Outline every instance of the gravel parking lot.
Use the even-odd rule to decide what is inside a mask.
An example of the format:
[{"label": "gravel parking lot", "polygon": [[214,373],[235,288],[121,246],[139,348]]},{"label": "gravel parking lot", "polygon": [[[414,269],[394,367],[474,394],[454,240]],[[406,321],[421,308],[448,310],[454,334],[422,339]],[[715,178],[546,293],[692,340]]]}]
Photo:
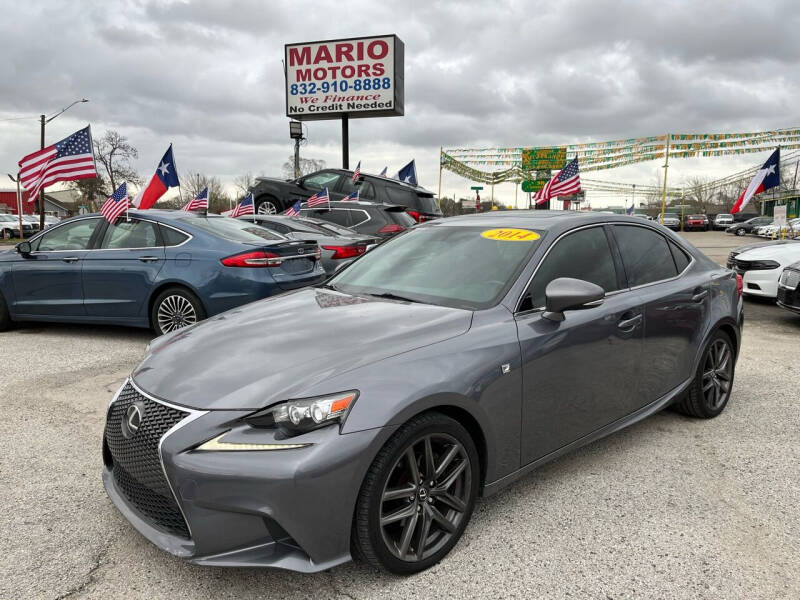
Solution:
[{"label": "gravel parking lot", "polygon": [[[667,411],[548,465],[494,497],[480,502],[462,541],[445,561],[426,572],[406,579],[384,575],[355,563],[314,575],[255,570],[192,567],[160,551],[135,532],[109,502],[102,487],[100,444],[106,406],[116,388],[141,356],[150,332],[110,327],[27,325],[0,335],[0,522],[6,547],[0,558],[0,598],[458,598],[473,597],[566,598],[800,598],[800,463],[798,386],[800,318],[766,302],[747,301],[743,344],[730,406],[713,421],[692,420]],[[713,231],[684,234],[716,261],[723,262],[729,249],[749,241]]]}]

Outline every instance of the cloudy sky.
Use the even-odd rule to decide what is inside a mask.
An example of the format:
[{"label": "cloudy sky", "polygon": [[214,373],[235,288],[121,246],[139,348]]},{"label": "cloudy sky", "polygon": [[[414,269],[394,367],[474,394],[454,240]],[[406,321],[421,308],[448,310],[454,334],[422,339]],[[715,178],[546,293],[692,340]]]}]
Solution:
[{"label": "cloudy sky", "polygon": [[[391,172],[415,157],[422,185],[437,190],[439,147],[552,145],[681,132],[735,132],[799,126],[800,85],[800,5],[793,1],[645,2],[408,1],[399,3],[250,0],[151,2],[0,0],[0,163],[5,171],[13,170],[19,157],[39,147],[38,113],[52,114],[78,97],[90,98],[48,125],[48,142],[55,141],[90,122],[96,135],[109,128],[118,130],[140,149],[139,171],[149,177],[166,146],[173,141],[178,168],[217,176],[227,183],[240,173],[276,175],[292,151],[285,112],[281,61],[284,43],[395,33],[405,42],[406,116],[351,121],[351,165],[361,159],[363,171],[376,172],[388,164]],[[670,164],[670,184],[693,175],[721,176],[763,162],[764,156],[756,154],[734,159],[683,159]],[[337,167],[341,163],[340,124],[337,120],[308,123],[309,140],[302,153]],[[659,168],[653,162],[592,175],[597,178],[645,184],[654,184]],[[471,183],[446,173],[442,193],[465,195]],[[497,187],[495,196],[513,202],[513,184]],[[597,196],[595,203],[619,202]]]}]

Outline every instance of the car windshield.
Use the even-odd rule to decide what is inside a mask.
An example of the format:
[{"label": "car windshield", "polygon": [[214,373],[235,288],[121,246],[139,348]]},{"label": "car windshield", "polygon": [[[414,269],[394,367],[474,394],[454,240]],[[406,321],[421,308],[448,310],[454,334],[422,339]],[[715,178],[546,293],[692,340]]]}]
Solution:
[{"label": "car windshield", "polygon": [[677,219],[679,215],[671,213],[667,213],[662,215],[663,218],[670,218]]},{"label": "car windshield", "polygon": [[225,217],[199,217],[188,221],[187,219],[186,224],[208,232],[219,237],[232,241],[245,242],[262,242],[265,240],[284,240],[286,238],[259,225]]},{"label": "car windshield", "polygon": [[346,227],[330,222],[323,222],[304,220],[306,224],[317,227],[322,231],[328,234],[331,233],[342,236],[352,236],[359,235],[355,231]]},{"label": "car windshield", "polygon": [[702,219],[705,217],[702,215],[690,215],[689,218],[692,219]]},{"label": "car windshield", "polygon": [[412,229],[379,246],[334,277],[328,284],[336,289],[348,293],[404,298],[413,301],[474,310],[495,305],[512,284],[539,242],[540,234],[527,229],[495,229],[488,227],[437,226]]}]

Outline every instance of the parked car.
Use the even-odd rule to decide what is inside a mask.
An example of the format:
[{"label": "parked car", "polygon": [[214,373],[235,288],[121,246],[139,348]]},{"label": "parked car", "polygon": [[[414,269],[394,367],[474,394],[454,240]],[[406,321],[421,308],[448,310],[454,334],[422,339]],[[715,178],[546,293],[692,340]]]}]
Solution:
[{"label": "parked car", "polygon": [[298,200],[304,201],[326,187],[332,200],[340,200],[352,193],[358,188],[360,199],[364,201],[403,206],[408,213],[416,222],[420,222],[441,217],[442,213],[433,193],[423,188],[393,179],[362,173],[357,187],[352,181],[353,171],[341,169],[325,169],[291,180],[260,177],[252,189],[256,204],[256,212],[260,214],[274,214],[282,212]]},{"label": "parked car", "polygon": [[662,227],[623,216],[561,211],[499,211],[422,223],[375,248],[322,285],[246,306],[152,342],[144,358],[110,402],[103,441],[103,481],[109,497],[134,528],[159,547],[195,564],[219,566],[265,566],[310,572],[326,570],[355,556],[395,573],[408,574],[430,567],[450,552],[467,526],[478,496],[489,496],[542,464],[671,406],[693,417],[711,418],[721,413],[729,400],[739,348],[742,307],[738,277]]},{"label": "parked car", "polygon": [[796,243],[800,243],[800,240],[784,239],[786,240],[781,240],[753,243],[738,247],[730,252],[728,255],[726,263],[727,268],[735,270],[735,262],[734,260],[737,255],[753,249],[766,247],[783,245]]},{"label": "parked car", "polygon": [[255,225],[228,218],[180,211],[132,211],[129,219],[121,218],[113,225],[97,214],[69,219],[16,246],[16,252],[0,252],[0,331],[12,321],[45,321],[107,323],[153,328],[157,334],[166,333],[243,304],[303,286],[322,282],[325,276],[317,243],[290,240]]},{"label": "parked car", "polygon": [[404,206],[349,201],[345,202],[335,201],[325,205],[309,207],[304,203],[301,207],[300,214],[344,226],[362,234],[372,236],[382,241],[400,233],[417,224],[407,212]]},{"label": "parked car", "polygon": [[777,304],[783,308],[796,313],[800,315],[800,262],[796,262],[785,267],[782,273],[779,281],[777,297]]},{"label": "parked car", "polygon": [[55,225],[61,222],[61,219],[58,217],[50,215],[45,215],[45,229],[46,229]]},{"label": "parked car", "polygon": [[734,234],[740,236],[753,232],[755,228],[762,226],[771,224],[773,220],[773,217],[763,216],[750,218],[746,221],[735,223],[726,229],[726,233]]},{"label": "parked car", "polygon": [[23,223],[30,224],[31,228],[31,235],[32,235],[40,231],[41,227],[40,226],[40,220],[39,215],[23,215]]},{"label": "parked car", "polygon": [[698,229],[704,231],[708,231],[709,227],[709,221],[707,216],[702,214],[695,214],[686,216],[684,222],[684,230],[694,230]]},{"label": "parked car", "polygon": [[631,216],[647,220],[648,221],[653,221],[653,218],[648,215],[641,213],[635,213],[631,215],[628,216]]},{"label": "parked car", "polygon": [[795,237],[800,231],[800,218],[796,218],[788,221],[785,225],[772,224],[759,227],[756,231],[757,236],[776,239],[782,235],[786,236]]},{"label": "parked car", "polygon": [[800,259],[800,243],[796,242],[784,243],[771,243],[737,253],[733,258],[733,266],[736,272],[743,277],[743,292],[748,295],[776,298],[778,291],[778,282],[784,268]]},{"label": "parked car", "polygon": [[714,219],[713,226],[714,230],[726,229],[734,223],[734,216],[731,214],[722,213],[716,215]]},{"label": "parked car", "polygon": [[281,215],[246,215],[237,218],[244,221],[255,222],[261,226],[294,240],[313,241],[320,245],[322,265],[327,274],[331,275],[337,270],[365,253],[379,242],[377,238],[360,234],[352,230],[348,230],[348,234],[344,235],[327,230],[316,224],[315,220],[299,217],[292,217]]},{"label": "parked car", "polygon": [[677,231],[680,229],[680,219],[679,215],[672,213],[662,213],[658,215],[656,221],[659,223],[672,230]]},{"label": "parked car", "polygon": [[[7,240],[13,237],[20,237],[19,219],[19,215],[0,214],[0,236]],[[30,221],[26,215],[22,216],[23,237],[27,238],[35,234],[39,229],[38,220],[35,225]]]}]

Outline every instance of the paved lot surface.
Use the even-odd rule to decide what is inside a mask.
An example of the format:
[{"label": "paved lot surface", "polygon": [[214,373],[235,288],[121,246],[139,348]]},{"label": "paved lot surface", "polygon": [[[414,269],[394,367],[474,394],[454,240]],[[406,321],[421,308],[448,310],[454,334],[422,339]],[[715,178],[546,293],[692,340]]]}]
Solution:
[{"label": "paved lot surface", "polygon": [[[0,335],[0,520],[4,548],[0,556],[0,598],[469,598],[799,598],[800,594],[800,465],[798,384],[800,319],[765,302],[747,302],[744,340],[732,399],[726,411],[714,421],[696,421],[668,411],[546,466],[491,499],[481,501],[461,543],[446,561],[418,576],[403,579],[382,575],[356,563],[311,576],[262,570],[232,570],[192,567],[157,550],[126,523],[106,498],[100,480],[100,445],[105,409],[112,394],[140,357],[150,336],[148,332],[118,328],[29,325]],[[685,236],[720,261],[741,240],[720,234],[693,233]]]}]

